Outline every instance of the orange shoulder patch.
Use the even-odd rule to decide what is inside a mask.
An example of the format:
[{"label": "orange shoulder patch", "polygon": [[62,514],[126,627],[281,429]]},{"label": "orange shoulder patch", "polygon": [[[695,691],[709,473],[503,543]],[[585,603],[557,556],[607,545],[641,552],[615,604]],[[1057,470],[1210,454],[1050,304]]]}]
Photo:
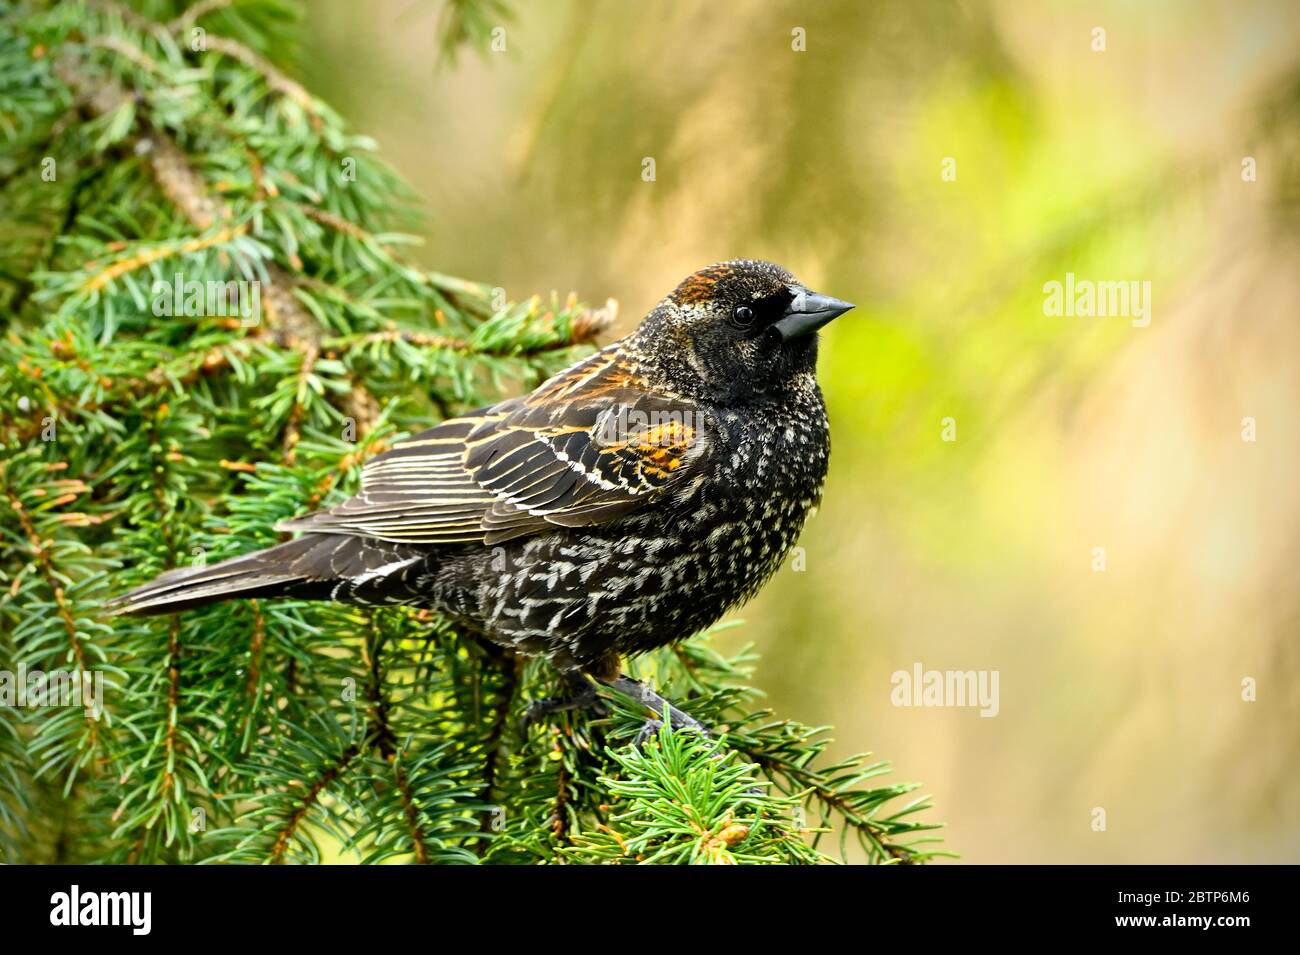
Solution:
[{"label": "orange shoulder patch", "polygon": [[683,281],[670,296],[674,302],[684,305],[695,304],[709,299],[713,296],[715,287],[719,281],[732,274],[733,270],[730,266],[724,264],[714,266],[698,271]]}]

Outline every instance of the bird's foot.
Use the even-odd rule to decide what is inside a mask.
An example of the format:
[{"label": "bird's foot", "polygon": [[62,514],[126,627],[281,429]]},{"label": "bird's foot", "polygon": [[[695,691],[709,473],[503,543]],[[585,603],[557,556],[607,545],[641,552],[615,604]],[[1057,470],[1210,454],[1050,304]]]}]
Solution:
[{"label": "bird's foot", "polygon": [[706,727],[683,710],[672,704],[653,690],[649,685],[621,674],[613,679],[600,681],[607,686],[627,696],[640,701],[659,714],[657,718],[648,719],[642,726],[635,739],[636,746],[640,746],[659,733],[664,724],[664,720],[669,720],[674,730],[688,730],[706,737],[710,735]]},{"label": "bird's foot", "polygon": [[521,737],[526,738],[531,727],[540,720],[555,713],[583,709],[603,710],[604,705],[598,696],[595,684],[584,678],[566,676],[563,681],[572,692],[566,695],[547,697],[531,702],[526,709],[521,721],[520,732]]}]

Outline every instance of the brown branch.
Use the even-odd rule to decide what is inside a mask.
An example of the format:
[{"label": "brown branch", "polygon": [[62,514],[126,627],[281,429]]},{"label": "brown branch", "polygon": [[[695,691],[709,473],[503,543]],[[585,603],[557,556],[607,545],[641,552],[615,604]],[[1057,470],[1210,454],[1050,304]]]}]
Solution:
[{"label": "brown branch", "polygon": [[[497,664],[497,668],[502,677],[498,703],[493,716],[493,721],[485,745],[484,771],[480,797],[486,802],[490,802],[495,792],[498,764],[502,758],[505,738],[505,729],[519,684],[523,663],[522,658],[507,654],[488,657]],[[492,831],[493,815],[489,810],[481,814],[479,831],[486,834]],[[488,844],[488,839],[480,839],[475,848],[476,853],[481,857],[485,854]]]},{"label": "brown branch", "polygon": [[567,807],[569,799],[568,789],[570,780],[567,769],[562,762],[557,773],[556,795],[553,803],[551,823],[552,833],[561,844],[567,844],[568,840],[567,835],[568,828]]},{"label": "brown branch", "polygon": [[[126,140],[138,152],[147,155],[149,167],[161,191],[185,218],[200,230],[206,231],[219,223],[229,223],[233,213],[228,205],[212,198],[202,177],[191,165],[186,155],[167,134],[138,119],[140,132]],[[289,290],[294,279],[275,262],[267,265],[268,284],[263,289],[263,298],[268,324],[280,344],[294,347],[319,344],[320,329],[312,316]],[[118,84],[86,73],[74,55],[64,54],[56,65],[56,73],[72,91],[77,102],[94,116],[100,116],[117,108],[131,97]],[[115,263],[87,284],[87,291],[96,290],[122,274],[174,255],[197,251],[232,239],[247,232],[250,226],[228,225],[210,237],[199,237],[173,248],[155,248]]]},{"label": "brown branch", "polygon": [[180,631],[180,615],[172,614],[169,621],[168,642],[168,655],[167,728],[164,740],[165,766],[162,784],[159,795],[162,802],[165,804],[174,782],[173,768],[179,756],[180,748],[177,737],[180,717],[180,688],[179,665],[181,650],[179,635]]},{"label": "brown branch", "polygon": [[230,228],[223,228],[208,236],[197,237],[173,247],[157,247],[142,250],[115,262],[96,273],[83,283],[81,291],[87,293],[96,292],[121,276],[166,259],[195,252],[230,241],[248,231],[247,225]]},{"label": "brown branch", "polygon": [[[246,338],[215,346],[199,356],[186,355],[171,363],[157,366],[142,378],[134,379],[121,378],[103,382],[106,386],[111,384],[110,400],[102,402],[59,401],[53,398],[51,406],[41,409],[45,414],[22,427],[12,422],[2,434],[7,442],[26,444],[40,434],[44,426],[43,417],[67,419],[74,413],[92,414],[112,404],[115,399],[127,395],[140,397],[171,381],[173,376],[183,386],[191,385],[201,377],[214,374],[229,367],[234,354],[245,355],[252,349]],[[19,370],[27,377],[40,379],[40,371],[20,359]],[[75,356],[60,354],[66,361]]]},{"label": "brown branch", "polygon": [[343,401],[345,415],[351,418],[357,427],[353,442],[359,444],[370,433],[381,411],[378,401],[359,376],[352,374],[349,378],[351,385],[351,390]]},{"label": "brown branch", "polygon": [[100,35],[90,39],[88,46],[110,50],[125,58],[130,60],[149,72],[158,73],[159,69],[157,62],[137,46],[120,37],[111,35]]},{"label": "brown branch", "polygon": [[89,5],[105,12],[115,14],[121,18],[127,25],[144,33],[151,34],[161,39],[168,37],[168,31],[165,25],[141,14],[129,7],[111,0],[89,0]]},{"label": "brown branch", "polygon": [[357,224],[334,213],[316,206],[299,203],[297,207],[307,217],[336,231],[365,241],[374,240],[373,234]]},{"label": "brown branch", "polygon": [[[476,283],[424,270],[392,251],[372,233],[356,223],[317,206],[295,203],[296,208],[307,217],[341,233],[372,244],[391,263],[409,272],[418,274],[426,284],[450,295],[453,300],[459,303],[462,297],[485,299],[484,287]],[[602,308],[586,310],[574,319],[568,339],[557,347],[588,343],[611,327],[617,320],[618,302],[610,297]],[[445,338],[441,347],[450,347],[460,350],[470,350],[469,344]],[[329,287],[330,292],[350,302],[349,297],[340,290]],[[437,336],[428,336],[433,340],[429,344],[439,344]]]},{"label": "brown branch", "polygon": [[248,601],[253,617],[253,627],[249,647],[249,663],[246,684],[246,692],[249,698],[249,708],[240,720],[239,737],[243,739],[256,714],[255,705],[261,679],[261,670],[265,649],[265,619],[258,599],[254,598]]},{"label": "brown branch", "polygon": [[317,803],[323,791],[345,771],[350,764],[361,752],[361,744],[354,743],[343,750],[336,761],[323,772],[312,784],[294,812],[289,818],[279,832],[270,852],[268,861],[274,864],[281,864],[288,849],[290,841],[309,812]]},{"label": "brown branch", "polygon": [[[91,684],[84,646],[79,638],[76,622],[69,607],[65,593],[56,573],[45,542],[41,538],[22,501],[10,487],[6,486],[5,493],[31,548],[47,584],[51,588],[57,608],[57,612],[67,634],[83,687]],[[98,722],[87,712],[84,717],[89,731],[90,748],[94,749],[98,740]],[[5,467],[0,463],[0,476],[4,475]]]},{"label": "brown branch", "polygon": [[786,776],[802,788],[811,791],[817,799],[842,815],[849,824],[865,832],[881,851],[903,864],[914,864],[914,850],[909,847],[891,842],[887,834],[855,810],[846,797],[809,776],[802,768],[792,763],[753,751],[733,740],[732,747],[747,756],[766,773]]},{"label": "brown branch", "polygon": [[166,26],[169,32],[178,35],[193,26],[198,20],[211,13],[230,5],[233,0],[200,0],[188,8],[179,16],[168,22]]},{"label": "brown branch", "polygon": [[238,61],[261,75],[269,89],[282,95],[296,103],[306,113],[314,129],[319,130],[323,125],[319,105],[303,86],[283,73],[259,54],[240,43],[223,37],[208,35],[205,39],[204,46],[206,50],[222,54]]},{"label": "brown branch", "polygon": [[[215,374],[230,367],[233,352],[243,357],[251,350],[251,345],[246,338],[215,346],[199,356],[187,355],[167,366],[160,366],[150,371],[145,378],[131,381],[127,386],[137,397],[149,392],[175,378],[182,386],[189,386],[202,377]],[[174,373],[181,369],[185,369],[179,376]]]},{"label": "brown branch", "polygon": [[[516,351],[502,352],[478,348],[469,342],[452,336],[432,334],[406,329],[391,328],[386,330],[338,336],[322,340],[321,344],[323,348],[347,351],[374,344],[402,342],[419,347],[435,348],[464,353],[515,355]],[[568,337],[537,349],[531,353],[556,350],[589,343],[614,323],[617,307],[611,299],[604,309],[587,310],[574,319]]]},{"label": "brown branch", "polygon": [[[333,488],[336,483],[354,466],[362,459],[363,453],[360,449],[344,455],[327,475],[319,481],[309,497],[306,505],[308,509],[316,507],[320,502]],[[386,448],[386,442],[378,442],[370,449],[377,452]]]},{"label": "brown branch", "polygon": [[321,342],[325,348],[348,350],[364,347],[371,344],[403,342],[421,347],[438,348],[465,354],[474,350],[470,343],[450,336],[437,335],[407,330],[391,329],[385,331],[339,336]]},{"label": "brown branch", "polygon": [[384,641],[376,626],[372,615],[370,633],[362,650],[369,671],[368,690],[370,705],[372,734],[381,757],[392,769],[395,785],[403,807],[403,813],[412,842],[413,852],[417,864],[429,864],[428,854],[418,806],[389,722],[389,703],[383,691],[383,675],[380,663]]},{"label": "brown branch", "polygon": [[[229,205],[209,197],[206,183],[200,173],[191,166],[187,155],[163,131],[147,130],[137,139],[136,148],[146,153],[155,180],[165,195],[188,221],[200,229],[207,230],[218,222],[228,221],[233,215]],[[248,230],[246,225],[241,227],[241,233]]]},{"label": "brown branch", "polygon": [[[175,767],[180,756],[181,748],[178,736],[180,721],[180,665],[182,649],[180,639],[180,616],[173,613],[169,618],[167,652],[166,729],[164,739],[165,766],[159,794],[159,802],[166,806],[175,781]],[[161,521],[163,549],[167,570],[174,566],[171,556],[174,552],[175,541],[172,529],[174,510],[168,504],[161,467],[154,469],[155,478],[153,491]],[[155,424],[151,438],[151,445],[160,446],[162,440]]]},{"label": "brown branch", "polygon": [[319,353],[315,346],[308,344],[303,349],[294,401],[285,429],[283,439],[283,463],[292,466],[296,459],[296,447],[300,439],[301,421],[304,410],[303,396],[308,387],[307,380],[312,373]]},{"label": "brown branch", "polygon": [[418,808],[405,768],[401,764],[399,755],[395,754],[387,758],[393,769],[396,786],[400,795],[404,810],[404,816],[412,842],[413,852],[416,863],[422,865],[430,864]]},{"label": "brown branch", "polygon": [[249,601],[253,617],[253,630],[250,641],[248,674],[246,686],[249,697],[255,699],[260,681],[260,672],[265,643],[265,620],[260,608],[260,601],[255,598]]},{"label": "brown branch", "polygon": [[[150,168],[162,191],[191,223],[204,230],[232,217],[229,207],[209,197],[203,179],[190,165],[186,156],[165,133],[147,128],[133,141],[137,151],[148,155]],[[297,348],[321,346],[321,330],[311,314],[292,294],[296,279],[273,262],[268,265],[268,287],[262,291],[268,319],[279,343]],[[207,37],[207,48],[238,60],[261,73],[270,87],[295,101],[309,113],[315,125],[319,123],[318,105],[299,84],[285,76],[258,54],[236,42],[220,37]],[[55,70],[92,114],[103,115],[131,98],[116,83],[88,76],[66,55]],[[153,249],[114,264],[87,282],[87,291],[96,290],[122,274],[171,256],[196,251],[234,238],[248,230],[247,224],[170,249]],[[586,311],[575,319],[566,340],[552,347],[561,347],[590,341],[614,323],[618,305],[611,298],[603,309]],[[482,298],[482,286],[408,266],[391,253],[386,253],[392,261],[418,273],[427,283],[456,295],[467,294]],[[362,227],[320,207],[299,205],[305,215],[340,232],[368,241],[375,238]],[[97,5],[120,13],[142,30],[166,28],[108,0],[98,0]],[[140,64],[149,59],[143,52],[108,37],[100,44]],[[430,345],[464,350],[468,345],[430,335]],[[184,15],[195,19],[209,11],[198,4]],[[259,162],[254,165],[254,180],[261,179]]]},{"label": "brown branch", "polygon": [[[197,52],[213,51],[234,59],[260,74],[270,89],[294,101],[308,113],[315,128],[320,128],[320,106],[301,84],[286,75],[262,56],[238,41],[210,34],[205,29],[201,48],[191,50]],[[202,0],[166,24],[142,15],[132,9],[112,0],[93,0],[93,5],[103,10],[114,12],[135,29],[163,37],[170,36],[180,41],[184,32],[193,27],[196,21],[206,15],[228,5],[231,0]],[[91,44],[115,48],[110,42],[98,42],[100,38],[93,38]]]}]

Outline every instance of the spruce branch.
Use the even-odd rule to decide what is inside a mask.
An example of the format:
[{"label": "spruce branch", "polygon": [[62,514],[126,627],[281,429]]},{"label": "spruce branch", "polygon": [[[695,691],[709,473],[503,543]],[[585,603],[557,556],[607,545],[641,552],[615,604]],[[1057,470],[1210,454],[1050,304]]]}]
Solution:
[{"label": "spruce branch", "polygon": [[[289,863],[335,858],[426,863],[809,863],[829,861],[818,841],[831,832],[856,836],[870,862],[922,861],[934,854],[910,787],[879,784],[884,763],[829,759],[825,734],[756,709],[749,652],[724,658],[704,635],[634,661],[634,669],[713,728],[713,739],[667,731],[640,749],[631,744],[647,714],[638,702],[604,694],[605,714],[566,713],[519,735],[527,703],[563,689],[544,663],[513,659],[427,611],[255,599],[153,619],[105,617],[104,600],[169,569],[219,560],[280,542],[277,522],[339,501],[358,484],[361,463],[401,436],[544,379],[588,350],[615,320],[616,303],[590,309],[572,295],[509,301],[491,285],[423,268],[408,258],[409,190],[342,119],[293,78],[284,5],[205,0],[193,4],[18,0],[0,16],[0,233],[0,306],[7,320],[0,355],[0,672],[28,666],[103,677],[105,711],[96,718],[79,707],[0,708],[0,851],[6,861]],[[444,34],[452,43],[487,42],[509,12],[503,4],[460,0],[447,6]],[[186,282],[228,290],[258,284],[262,308],[255,320],[219,307],[171,307]]]}]

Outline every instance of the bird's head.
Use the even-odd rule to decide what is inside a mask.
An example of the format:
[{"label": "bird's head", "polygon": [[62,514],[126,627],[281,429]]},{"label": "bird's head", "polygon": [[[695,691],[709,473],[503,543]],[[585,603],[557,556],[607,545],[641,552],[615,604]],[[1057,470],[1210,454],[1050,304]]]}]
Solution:
[{"label": "bird's head", "polygon": [[704,268],[685,279],[646,319],[634,335],[639,350],[650,353],[672,383],[686,390],[722,399],[774,393],[815,373],[817,330],[854,305],[807,289],[784,269],[772,263],[755,260],[733,260]]}]

